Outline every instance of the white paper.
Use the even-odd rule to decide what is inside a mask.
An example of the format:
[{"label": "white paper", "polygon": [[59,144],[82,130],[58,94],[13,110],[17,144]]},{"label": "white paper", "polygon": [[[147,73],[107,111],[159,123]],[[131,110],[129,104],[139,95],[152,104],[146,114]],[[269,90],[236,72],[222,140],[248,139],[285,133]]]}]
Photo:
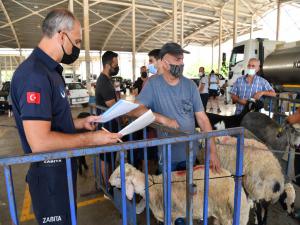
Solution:
[{"label": "white paper", "polygon": [[101,115],[99,120],[95,121],[96,122],[105,123],[113,119],[123,115],[137,108],[139,105],[128,101],[122,100],[120,100],[107,110]]},{"label": "white paper", "polygon": [[151,110],[149,110],[146,112],[141,116],[128,125],[120,131],[118,132],[124,136],[137,131],[144,128],[145,127],[149,125],[153,122],[154,122],[155,118],[155,117]]}]

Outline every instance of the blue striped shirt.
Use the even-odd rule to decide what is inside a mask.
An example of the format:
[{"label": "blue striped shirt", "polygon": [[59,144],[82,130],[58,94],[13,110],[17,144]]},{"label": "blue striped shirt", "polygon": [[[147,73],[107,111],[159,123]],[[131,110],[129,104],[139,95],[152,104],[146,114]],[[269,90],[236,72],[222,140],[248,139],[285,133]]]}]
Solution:
[{"label": "blue striped shirt", "polygon": [[[241,99],[248,99],[253,98],[256,93],[262,91],[272,91],[273,89],[267,80],[259,76],[255,75],[252,84],[250,84],[246,81],[247,76],[243,76],[237,79],[236,81],[233,85],[230,91],[230,93],[235,95],[239,97]],[[236,105],[236,109],[235,114],[240,114],[243,109],[244,107],[245,106],[237,103]]]}]

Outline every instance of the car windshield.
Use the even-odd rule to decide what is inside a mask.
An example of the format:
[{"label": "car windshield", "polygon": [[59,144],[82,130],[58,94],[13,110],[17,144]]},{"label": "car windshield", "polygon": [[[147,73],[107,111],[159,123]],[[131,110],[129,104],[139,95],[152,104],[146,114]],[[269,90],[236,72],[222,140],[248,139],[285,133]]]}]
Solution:
[{"label": "car windshield", "polygon": [[85,87],[80,83],[69,83],[68,85],[68,89],[71,90],[81,89],[85,89]]}]

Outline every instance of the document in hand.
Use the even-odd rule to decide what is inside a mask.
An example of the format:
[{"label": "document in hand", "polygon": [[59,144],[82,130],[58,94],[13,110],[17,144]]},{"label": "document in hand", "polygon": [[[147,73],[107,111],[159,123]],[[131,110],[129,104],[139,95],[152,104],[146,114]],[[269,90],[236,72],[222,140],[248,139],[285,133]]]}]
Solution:
[{"label": "document in hand", "polygon": [[120,100],[116,103],[101,115],[100,119],[94,122],[96,122],[105,123],[109,121],[125,114],[135,109],[140,105],[123,100]]},{"label": "document in hand", "polygon": [[124,136],[137,131],[144,128],[145,127],[149,125],[153,122],[154,122],[155,118],[155,117],[151,110],[149,110],[146,112],[141,116],[128,125],[120,131],[118,132]]}]

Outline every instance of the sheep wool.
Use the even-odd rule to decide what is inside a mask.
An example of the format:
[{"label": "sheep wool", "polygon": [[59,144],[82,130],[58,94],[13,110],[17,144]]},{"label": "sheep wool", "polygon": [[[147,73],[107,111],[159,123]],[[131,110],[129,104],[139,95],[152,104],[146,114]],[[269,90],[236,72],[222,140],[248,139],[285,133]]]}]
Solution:
[{"label": "sheep wool", "polygon": [[[220,174],[214,174],[210,169],[210,177],[216,178],[220,179],[211,179],[209,183],[209,216],[213,217],[222,225],[231,225],[233,220],[234,202],[234,186],[235,184],[230,172],[223,169]],[[172,223],[178,218],[185,218],[186,214],[186,171],[180,171],[176,172],[172,172]],[[155,217],[159,221],[163,221],[164,217],[163,192],[163,179],[162,174],[158,176],[149,176],[149,185],[150,207]],[[127,193],[127,189],[140,195],[145,199],[145,175],[130,164],[125,164],[126,184],[126,192],[127,198],[131,199],[134,193]],[[194,168],[193,176],[196,187],[193,198],[193,213],[194,219],[203,219],[203,207],[204,179],[204,166],[198,166]],[[244,191],[242,188],[241,197],[241,204],[240,225],[246,225],[249,218],[250,204],[247,199]],[[120,168],[118,167],[111,176],[109,180],[112,186],[120,187]]]}]

